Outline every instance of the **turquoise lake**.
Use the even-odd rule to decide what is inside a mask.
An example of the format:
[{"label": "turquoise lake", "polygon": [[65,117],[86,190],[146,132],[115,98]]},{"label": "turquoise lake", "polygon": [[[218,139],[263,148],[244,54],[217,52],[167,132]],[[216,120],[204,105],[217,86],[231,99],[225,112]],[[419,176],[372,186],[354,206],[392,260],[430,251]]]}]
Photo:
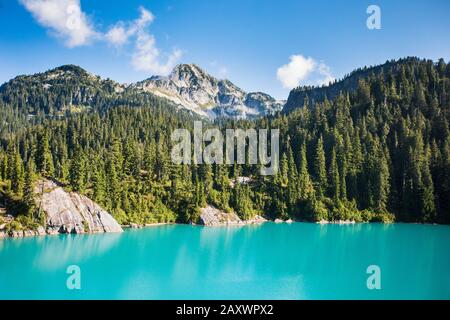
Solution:
[{"label": "turquoise lake", "polygon": [[[282,224],[267,223],[240,227],[206,227],[183,225],[168,225],[135,230],[127,230],[121,234],[67,235],[0,240],[0,299],[450,299],[450,226],[407,224],[391,224],[321,225],[305,223]],[[78,265],[81,271],[81,290],[67,290],[66,281],[69,276],[66,272],[69,265]],[[366,272],[368,265],[378,265],[381,271],[381,290],[368,290],[366,283],[369,276]]]}]

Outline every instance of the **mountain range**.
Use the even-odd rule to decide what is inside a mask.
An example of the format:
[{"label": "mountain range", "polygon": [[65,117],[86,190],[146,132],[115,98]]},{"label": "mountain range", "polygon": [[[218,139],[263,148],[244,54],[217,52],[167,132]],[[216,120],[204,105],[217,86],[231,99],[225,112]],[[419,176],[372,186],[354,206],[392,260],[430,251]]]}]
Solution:
[{"label": "mountain range", "polygon": [[[287,101],[276,100],[268,94],[260,92],[246,92],[228,80],[220,80],[212,76],[194,64],[181,64],[176,66],[168,76],[153,76],[145,80],[130,84],[121,84],[110,79],[103,79],[75,65],[64,65],[48,71],[31,75],[21,75],[0,86],[0,101],[7,105],[15,104],[17,108],[30,117],[38,115],[63,116],[68,113],[80,112],[84,110],[103,110],[117,106],[141,106],[154,105],[162,100],[167,107],[172,106],[175,110],[184,111],[205,118],[214,119],[218,118],[251,119],[274,114],[281,111],[286,114],[307,104],[311,107],[327,99],[331,101],[341,93],[352,93],[357,90],[362,80],[368,81],[374,77],[396,74],[400,76],[407,65],[419,63],[421,59],[409,57],[398,60],[392,60],[380,65],[360,68],[355,70],[338,81],[322,87],[314,87],[304,86],[293,89],[289,95]],[[433,65],[433,61],[427,61],[428,68]],[[445,65],[441,58],[439,65]],[[391,82],[394,79],[385,79]]]},{"label": "mountain range", "polygon": [[146,80],[130,84],[121,84],[109,79],[103,79],[75,65],[65,65],[39,74],[19,76],[2,85],[0,90],[4,103],[9,103],[19,97],[19,107],[26,107],[30,115],[35,115],[41,113],[52,115],[62,115],[68,112],[77,112],[88,109],[103,109],[107,106],[126,105],[142,105],[154,96],[167,100],[175,106],[181,109],[185,109],[206,118],[214,119],[220,117],[240,119],[247,119],[272,114],[281,110],[284,105],[285,101],[278,101],[269,95],[261,92],[255,92],[247,93],[228,80],[218,80],[194,64],[180,64],[173,69],[169,76],[153,76]]}]

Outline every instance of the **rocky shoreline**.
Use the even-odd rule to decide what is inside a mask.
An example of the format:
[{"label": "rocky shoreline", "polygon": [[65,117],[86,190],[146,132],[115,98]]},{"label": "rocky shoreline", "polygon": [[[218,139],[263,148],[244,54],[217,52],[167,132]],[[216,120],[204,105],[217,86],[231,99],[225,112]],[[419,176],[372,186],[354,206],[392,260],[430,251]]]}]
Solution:
[{"label": "rocky shoreline", "polygon": [[[5,224],[0,225],[0,239],[9,237],[14,238],[51,235],[64,234],[78,234],[91,233],[114,232],[122,232],[124,228],[137,229],[174,224],[176,223],[156,223],[142,224],[132,223],[120,226],[114,221],[117,225],[113,223],[113,227],[104,227],[95,229],[85,230],[87,223],[73,220],[74,214],[68,210],[62,210],[59,208],[53,211],[60,212],[56,216],[61,222],[55,224],[55,215],[50,213],[48,220],[51,223],[45,229],[42,225],[35,230],[24,230],[7,232],[4,230]],[[248,220],[242,220],[235,212],[226,212],[218,209],[210,205],[200,209],[200,220],[197,225],[212,227],[221,226],[242,226],[256,224],[261,224],[266,222],[283,223],[292,224],[290,223],[298,222],[291,219],[286,220],[276,219],[272,221],[258,215]],[[348,225],[352,225],[358,222],[349,220],[330,221],[323,220],[314,222],[323,226],[327,224]],[[98,210],[102,210],[102,215],[106,214],[112,218],[108,213],[99,207],[88,198],[82,196],[76,195],[76,199],[81,199],[92,207],[93,205],[97,210],[92,210],[98,214]],[[58,186],[50,183],[46,186],[55,191]],[[73,197],[75,195],[67,193],[65,196],[69,196]],[[70,216],[72,220],[66,221],[64,220]],[[58,194],[61,195],[61,190],[58,189]],[[102,220],[101,216],[96,218]],[[80,205],[76,205],[78,210]],[[9,220],[14,219],[9,216]]]},{"label": "rocky shoreline", "polygon": [[173,224],[175,223],[153,223],[145,224],[129,223],[131,224],[121,225],[122,228],[136,229],[140,229],[150,227],[154,227]]},{"label": "rocky shoreline", "polygon": [[207,206],[207,207],[200,209],[200,225],[209,226],[226,226],[239,225],[258,224],[263,223],[267,221],[264,217],[257,215],[251,219],[247,220],[242,220],[236,213],[232,212],[225,212],[218,209],[212,206]]},{"label": "rocky shoreline", "polygon": [[96,232],[85,232],[82,226],[75,226],[71,227],[65,225],[60,228],[48,226],[47,228],[40,226],[35,230],[12,230],[10,231],[0,230],[0,239],[9,238],[22,238],[38,236],[56,235],[63,234],[86,234],[105,233],[100,231]]},{"label": "rocky shoreline", "polygon": [[321,220],[315,223],[323,225],[328,224],[334,224],[343,225],[356,224],[356,221],[352,220],[341,220],[333,221]]}]

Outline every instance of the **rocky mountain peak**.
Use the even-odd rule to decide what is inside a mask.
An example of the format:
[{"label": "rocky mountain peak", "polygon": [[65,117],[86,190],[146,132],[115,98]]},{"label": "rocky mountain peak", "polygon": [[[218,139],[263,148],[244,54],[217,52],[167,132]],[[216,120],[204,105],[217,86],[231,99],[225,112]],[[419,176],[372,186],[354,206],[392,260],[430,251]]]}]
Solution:
[{"label": "rocky mountain peak", "polygon": [[198,66],[194,64],[178,64],[172,71],[170,75],[171,80],[192,79],[209,79],[212,77],[204,71]]},{"label": "rocky mountain peak", "polygon": [[195,64],[178,64],[167,77],[161,76],[154,76],[146,80],[133,85],[136,88],[165,98],[175,103],[180,107],[188,109],[198,114],[211,118],[222,117],[245,118],[251,118],[273,113],[280,110],[284,103],[276,100],[264,93],[247,93],[228,80],[219,80],[208,73]]}]

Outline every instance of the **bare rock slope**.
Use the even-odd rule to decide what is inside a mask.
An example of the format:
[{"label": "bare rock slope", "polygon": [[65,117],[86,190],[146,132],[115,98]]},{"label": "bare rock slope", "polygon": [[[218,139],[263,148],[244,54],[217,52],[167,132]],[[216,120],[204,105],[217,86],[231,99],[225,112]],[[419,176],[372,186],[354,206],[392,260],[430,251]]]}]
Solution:
[{"label": "bare rock slope", "polygon": [[285,101],[279,101],[267,94],[260,92],[255,92],[247,93],[228,80],[219,80],[207,73],[195,64],[180,64],[174,68],[169,76],[154,76],[148,79],[132,85],[133,88],[146,92],[149,92],[172,101],[177,105],[192,111],[200,115],[213,119],[217,117],[227,117],[240,119],[253,118],[274,113],[281,110]]},{"label": "bare rock slope", "polygon": [[88,233],[111,232],[123,232],[122,228],[112,216],[93,201],[87,197],[74,192],[67,192],[55,182],[48,180],[43,180],[36,185],[37,204],[46,215],[47,223],[47,233]]}]

